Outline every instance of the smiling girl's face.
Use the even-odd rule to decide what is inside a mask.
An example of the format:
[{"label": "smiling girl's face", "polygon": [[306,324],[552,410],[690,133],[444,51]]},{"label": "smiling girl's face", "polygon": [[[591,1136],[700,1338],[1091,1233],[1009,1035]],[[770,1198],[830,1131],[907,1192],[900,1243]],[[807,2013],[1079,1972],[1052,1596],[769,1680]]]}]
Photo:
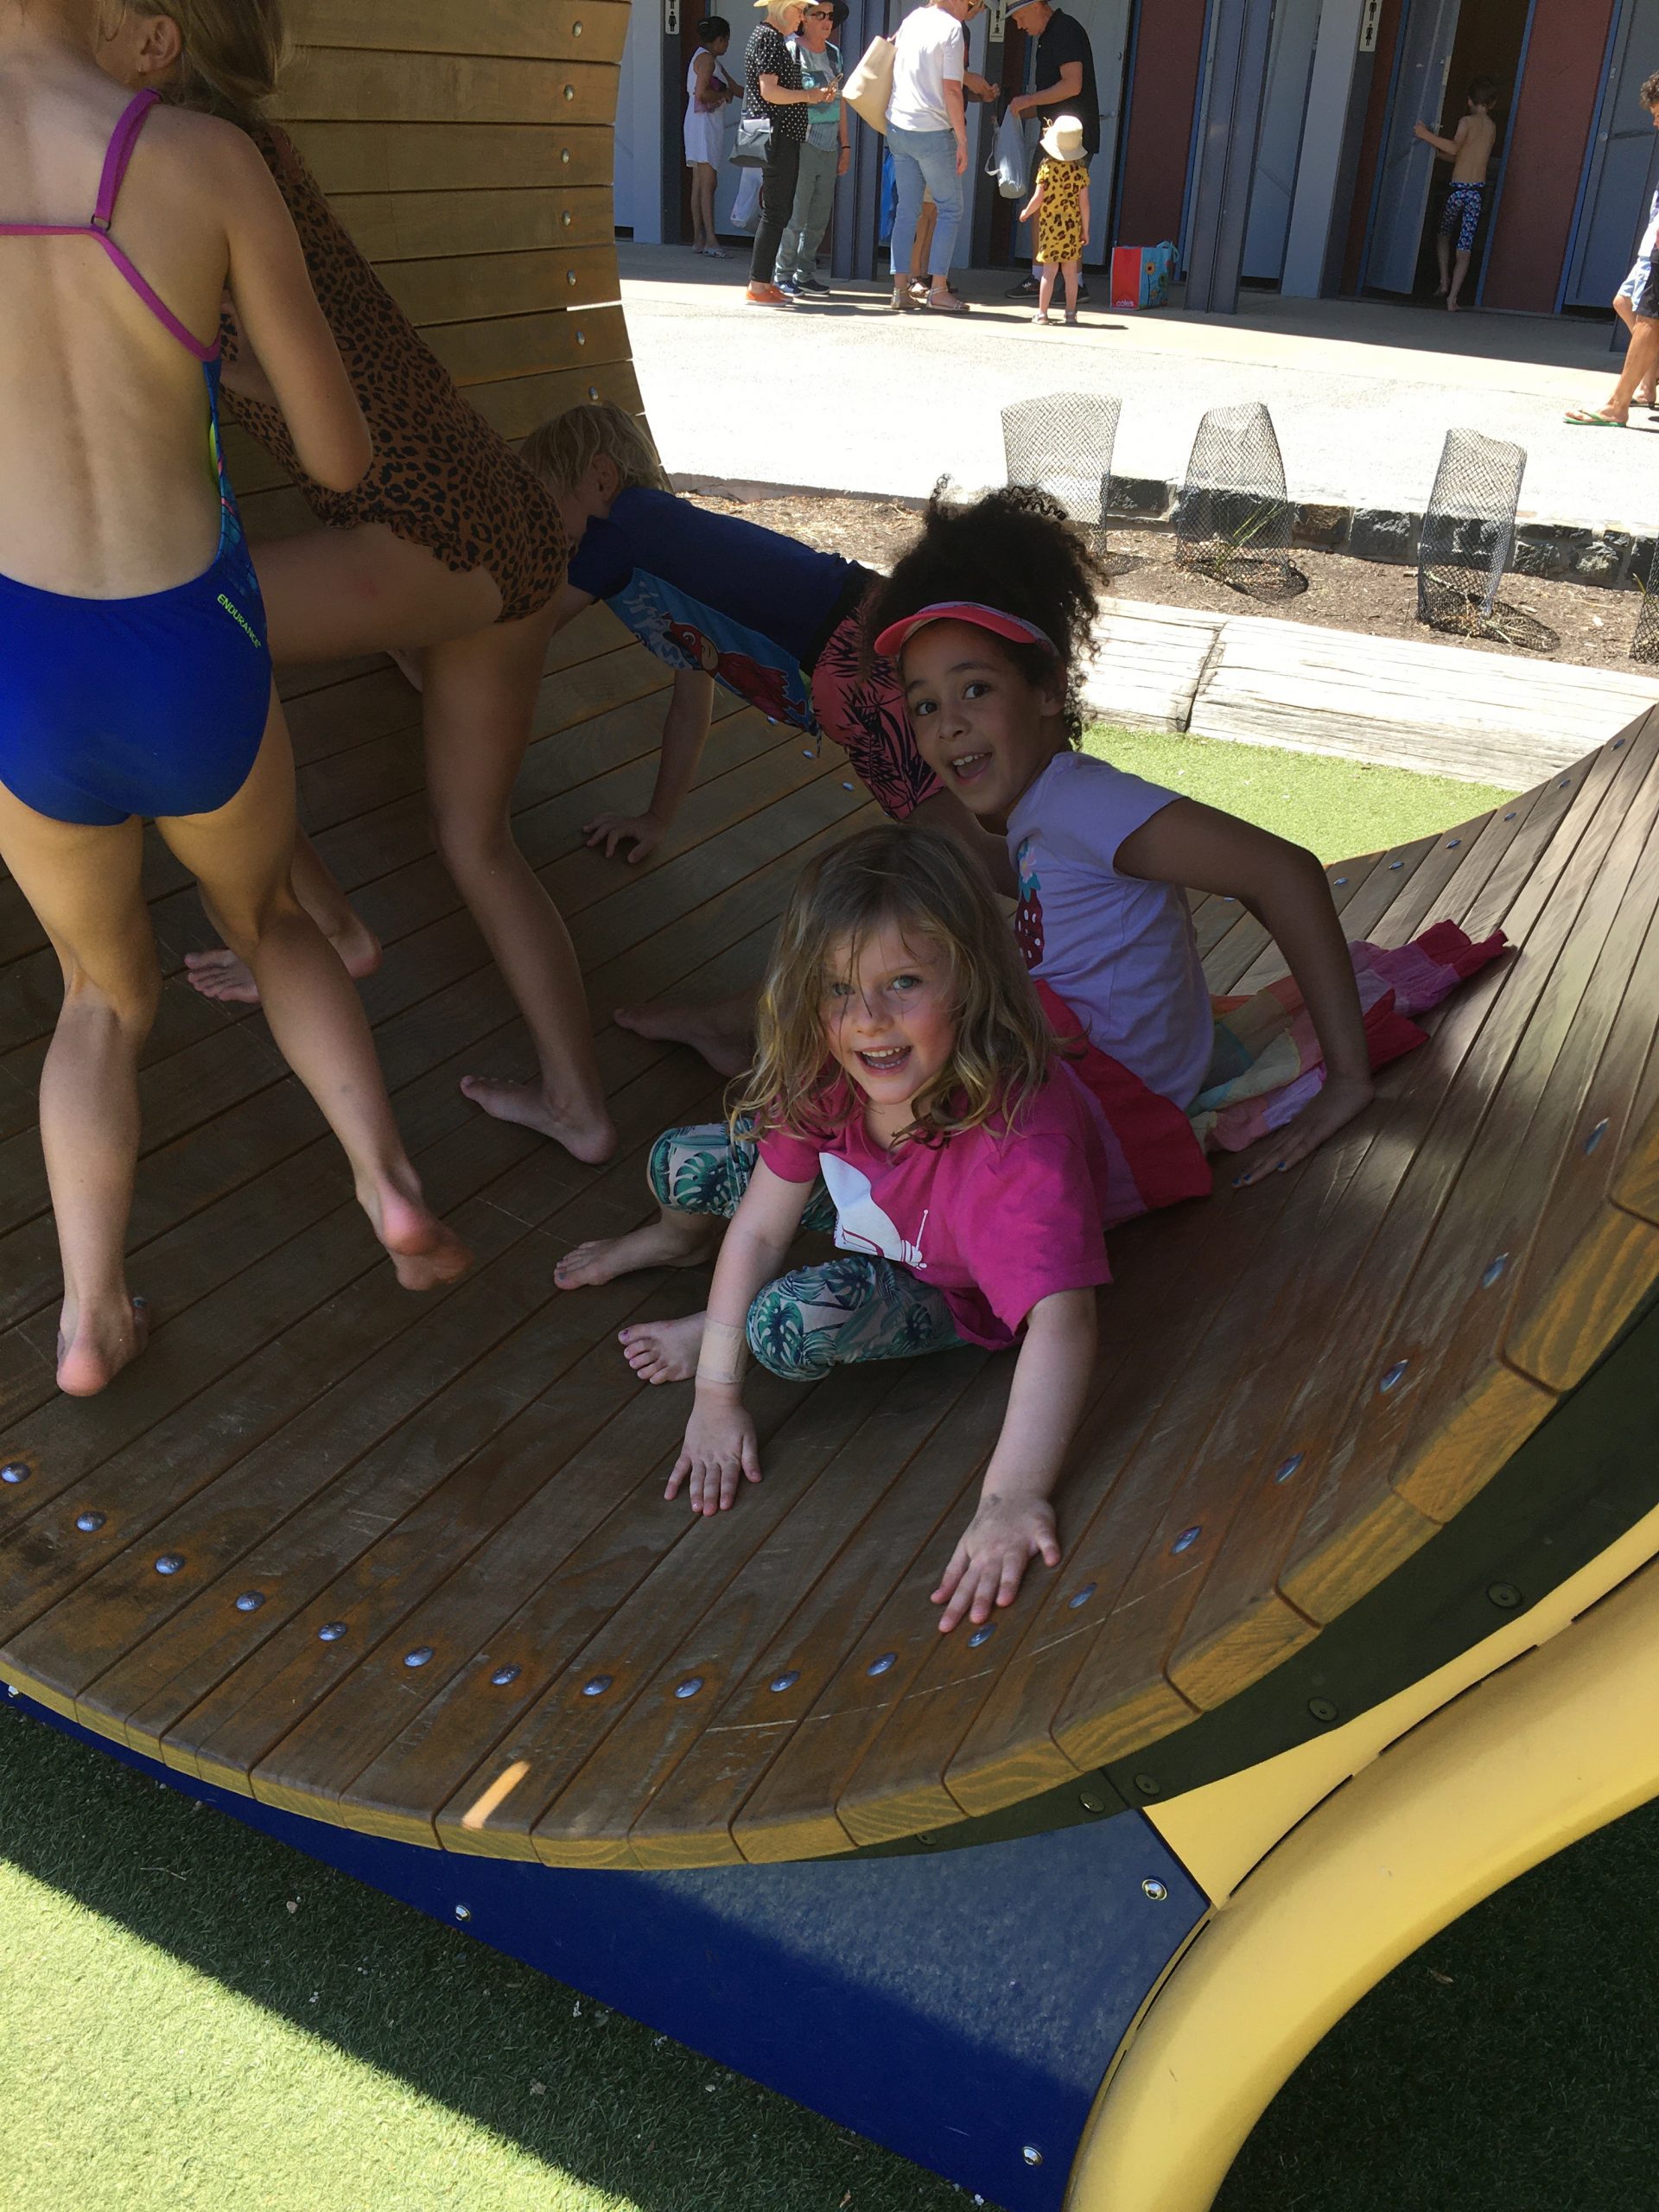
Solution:
[{"label": "smiling girl's face", "polygon": [[888,925],[862,939],[855,967],[849,942],[843,938],[830,946],[823,982],[823,1019],[828,1050],[867,1101],[866,1126],[873,1139],[887,1142],[912,1121],[911,1101],[948,1066],[956,1051],[958,1020],[949,959],[943,949],[920,932],[912,943],[896,925]]},{"label": "smiling girl's face", "polygon": [[901,664],[907,708],[918,748],[943,782],[976,816],[1001,821],[1049,761],[1067,747],[1063,684],[1058,673],[1049,687],[1033,685],[991,632],[959,621],[938,621],[916,632],[902,649]]}]

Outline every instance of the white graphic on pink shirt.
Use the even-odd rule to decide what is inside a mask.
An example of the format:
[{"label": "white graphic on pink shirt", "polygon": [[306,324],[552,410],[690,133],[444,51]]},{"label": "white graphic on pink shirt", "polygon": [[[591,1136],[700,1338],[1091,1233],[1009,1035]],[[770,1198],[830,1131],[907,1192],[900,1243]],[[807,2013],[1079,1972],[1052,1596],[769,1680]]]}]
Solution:
[{"label": "white graphic on pink shirt", "polygon": [[920,1240],[925,1228],[927,1211],[924,1211],[916,1243],[908,1242],[874,1198],[872,1185],[861,1170],[830,1152],[820,1155],[820,1168],[837,1216],[834,1242],[837,1248],[869,1255],[883,1256],[916,1268],[925,1268]]}]

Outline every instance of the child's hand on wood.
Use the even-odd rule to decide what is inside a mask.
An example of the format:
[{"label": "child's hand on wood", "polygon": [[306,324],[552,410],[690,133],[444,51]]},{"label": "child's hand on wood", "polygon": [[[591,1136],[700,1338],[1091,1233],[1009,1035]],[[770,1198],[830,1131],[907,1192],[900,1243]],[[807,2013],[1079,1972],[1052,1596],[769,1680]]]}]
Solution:
[{"label": "child's hand on wood", "polygon": [[738,1399],[710,1398],[700,1389],[678,1458],[670,1476],[664,1495],[671,1501],[689,1480],[689,1502],[693,1513],[708,1516],[733,1506],[741,1480],[760,1481],[757,1434],[752,1417]]},{"label": "child's hand on wood", "polygon": [[626,855],[631,866],[650,858],[666,834],[668,825],[649,811],[639,816],[612,812],[599,816],[583,826],[583,837],[589,849],[604,842],[604,857],[614,857],[619,845],[625,840],[632,840],[632,849]]},{"label": "child's hand on wood", "polygon": [[1053,1509],[1046,1497],[1014,1491],[984,1498],[958,1544],[931,1601],[945,1607],[938,1622],[941,1632],[949,1632],[966,1616],[977,1625],[988,1620],[994,1608],[1014,1602],[1028,1564],[1039,1556],[1048,1567],[1058,1566],[1061,1557]]},{"label": "child's hand on wood", "polygon": [[1236,1187],[1254,1184],[1305,1159],[1366,1108],[1375,1096],[1375,1086],[1369,1077],[1328,1077],[1314,1098],[1282,1128],[1239,1154],[1233,1180]]}]

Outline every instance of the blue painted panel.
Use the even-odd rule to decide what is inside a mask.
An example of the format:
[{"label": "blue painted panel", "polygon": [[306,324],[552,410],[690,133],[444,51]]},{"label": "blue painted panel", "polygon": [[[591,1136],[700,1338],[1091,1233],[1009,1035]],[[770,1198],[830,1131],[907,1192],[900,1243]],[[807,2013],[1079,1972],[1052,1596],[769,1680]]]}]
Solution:
[{"label": "blue painted panel", "polygon": [[18,1707],[70,1735],[572,1986],[1016,2212],[1058,2212],[1071,2160],[1101,2079],[1142,1999],[1207,1909],[1202,1894],[1138,1811],[1020,1840],[914,1856],[657,1873],[561,1869],[420,1849],[299,1818],[174,1772],[18,1698]]}]

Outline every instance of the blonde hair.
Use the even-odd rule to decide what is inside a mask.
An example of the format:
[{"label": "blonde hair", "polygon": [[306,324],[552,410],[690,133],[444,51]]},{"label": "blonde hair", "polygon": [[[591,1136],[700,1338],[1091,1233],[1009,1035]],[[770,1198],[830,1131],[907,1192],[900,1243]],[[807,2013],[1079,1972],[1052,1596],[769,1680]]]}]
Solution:
[{"label": "blonde hair", "polygon": [[798,882],[773,947],[758,1007],[756,1059],[731,1115],[751,1117],[755,1127],[823,1137],[844,1122],[855,1101],[849,1079],[826,1048],[823,1010],[826,988],[839,950],[855,974],[863,943],[884,926],[931,941],[944,954],[958,1021],[955,1047],[946,1065],[913,1101],[914,1118],[898,1140],[938,1143],[1003,1116],[1011,1127],[1023,1103],[1046,1083],[1052,1062],[1065,1052],[1047,1023],[988,880],[952,837],[921,827],[887,823],[864,831],[811,862]]},{"label": "blonde hair", "polygon": [[569,495],[598,457],[609,457],[619,472],[622,489],[643,486],[666,492],[672,488],[643,423],[611,402],[581,404],[542,423],[529,434],[519,450],[525,465],[558,493]]},{"label": "blonde hair", "polygon": [[124,13],[167,15],[178,25],[183,43],[178,73],[163,96],[173,104],[242,124],[253,119],[275,91],[290,52],[282,0],[167,0],[165,6],[147,7],[144,0],[127,0]]}]

